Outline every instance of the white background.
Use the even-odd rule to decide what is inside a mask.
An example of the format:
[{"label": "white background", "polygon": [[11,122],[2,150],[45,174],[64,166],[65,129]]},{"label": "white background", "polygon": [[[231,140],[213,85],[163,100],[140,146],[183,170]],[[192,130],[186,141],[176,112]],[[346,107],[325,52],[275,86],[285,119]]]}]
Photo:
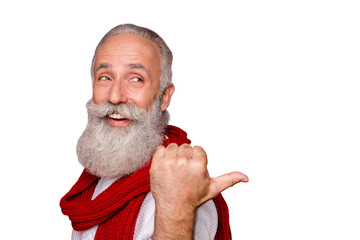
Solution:
[{"label": "white background", "polygon": [[0,5],[0,99],[1,109],[0,128],[1,192],[1,239],[70,239],[71,230],[70,221],[61,213],[58,202],[76,181],[82,170],[75,153],[76,142],[87,122],[85,103],[91,96],[90,64],[96,44],[108,30],[121,23],[132,23],[147,27],[159,33],[169,45],[174,54],[173,79],[176,89],[170,109],[173,124],[187,131],[194,144],[203,146],[208,153],[210,175],[215,176],[238,169],[250,177],[250,183],[237,185],[223,193],[229,204],[233,239],[255,240],[262,239],[360,239],[359,145],[360,141],[360,72],[360,9],[358,1],[339,0],[267,1],[129,1],[3,1]]}]

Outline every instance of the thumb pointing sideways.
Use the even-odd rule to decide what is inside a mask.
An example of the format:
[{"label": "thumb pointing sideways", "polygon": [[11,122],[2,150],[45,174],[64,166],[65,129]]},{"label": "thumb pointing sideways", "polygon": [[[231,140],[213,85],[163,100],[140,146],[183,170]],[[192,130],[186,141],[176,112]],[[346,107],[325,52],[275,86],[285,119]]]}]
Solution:
[{"label": "thumb pointing sideways", "polygon": [[223,191],[230,187],[231,187],[240,182],[244,182],[245,183],[249,181],[249,180],[248,176],[240,172],[231,172],[211,179],[209,195],[209,199],[211,199],[215,197]]}]

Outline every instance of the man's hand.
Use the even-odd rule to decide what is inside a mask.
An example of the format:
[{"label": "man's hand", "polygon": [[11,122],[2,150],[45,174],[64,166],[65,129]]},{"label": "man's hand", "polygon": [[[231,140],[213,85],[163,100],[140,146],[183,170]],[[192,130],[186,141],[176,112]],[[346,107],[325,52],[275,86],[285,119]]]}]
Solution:
[{"label": "man's hand", "polygon": [[184,144],[179,147],[173,143],[166,148],[162,146],[157,148],[153,157],[152,164],[150,171],[150,177],[151,191],[155,201],[156,206],[155,227],[154,239],[191,239],[195,213],[196,208],[205,202],[215,197],[221,192],[229,187],[241,182],[247,182],[249,177],[239,172],[233,172],[214,178],[210,178],[207,168],[207,158],[206,153],[201,147],[197,146],[193,148],[188,144]]}]

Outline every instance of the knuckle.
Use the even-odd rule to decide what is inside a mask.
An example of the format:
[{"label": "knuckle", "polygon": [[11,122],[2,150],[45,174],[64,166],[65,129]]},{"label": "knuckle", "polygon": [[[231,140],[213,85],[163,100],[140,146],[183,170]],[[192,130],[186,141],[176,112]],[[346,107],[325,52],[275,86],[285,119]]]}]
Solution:
[{"label": "knuckle", "polygon": [[178,148],[178,145],[175,143],[170,143],[167,147],[167,149],[172,148]]},{"label": "knuckle", "polygon": [[206,158],[207,155],[205,150],[200,146],[196,146],[193,148],[194,154],[196,151],[197,155],[205,156]]},{"label": "knuckle", "polygon": [[200,169],[204,169],[208,168],[206,166],[206,162],[202,159],[196,159],[198,160],[194,160],[193,163],[196,168]]},{"label": "knuckle", "polygon": [[197,160],[193,161],[192,162],[192,167],[198,171],[204,171],[206,168],[203,161]]},{"label": "knuckle", "polygon": [[190,144],[186,143],[183,144],[179,146],[181,147],[178,148],[187,149],[191,148]]},{"label": "knuckle", "polygon": [[193,158],[194,162],[200,163],[198,164],[202,163],[200,164],[206,164],[207,160],[207,159],[206,155],[197,155]]},{"label": "knuckle", "polygon": [[185,156],[182,156],[177,159],[177,164],[178,166],[182,166],[188,163],[189,159],[189,158]]},{"label": "knuckle", "polygon": [[193,151],[204,152],[205,152],[203,148],[201,146],[196,145],[196,147],[195,145],[193,149],[195,150]]},{"label": "knuckle", "polygon": [[155,151],[158,152],[166,150],[164,149],[166,148],[162,145],[161,145],[157,147]]},{"label": "knuckle", "polygon": [[159,157],[164,154],[165,150],[166,149],[162,146],[158,146],[155,151],[153,155],[154,160],[155,159]]}]

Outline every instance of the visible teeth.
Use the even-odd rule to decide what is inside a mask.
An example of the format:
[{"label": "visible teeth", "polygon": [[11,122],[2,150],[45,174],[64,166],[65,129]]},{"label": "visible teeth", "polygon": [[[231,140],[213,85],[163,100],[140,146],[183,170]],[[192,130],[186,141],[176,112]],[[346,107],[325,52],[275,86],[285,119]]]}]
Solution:
[{"label": "visible teeth", "polygon": [[116,119],[120,119],[125,118],[118,113],[113,113],[108,116],[111,118]]}]

